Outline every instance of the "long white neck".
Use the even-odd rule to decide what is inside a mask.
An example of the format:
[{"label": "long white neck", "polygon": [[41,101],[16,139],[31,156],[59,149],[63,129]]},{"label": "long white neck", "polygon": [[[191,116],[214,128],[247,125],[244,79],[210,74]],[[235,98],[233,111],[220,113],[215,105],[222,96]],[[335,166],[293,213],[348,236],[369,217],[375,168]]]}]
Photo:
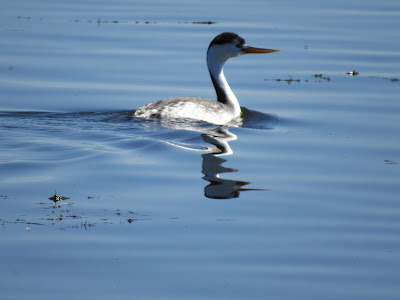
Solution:
[{"label": "long white neck", "polygon": [[213,47],[208,50],[207,56],[207,63],[210,74],[217,96],[217,100],[227,106],[231,109],[235,116],[239,116],[241,112],[240,105],[236,97],[228,84],[223,72],[223,67],[228,58],[230,58],[220,54],[222,53],[218,51]]}]

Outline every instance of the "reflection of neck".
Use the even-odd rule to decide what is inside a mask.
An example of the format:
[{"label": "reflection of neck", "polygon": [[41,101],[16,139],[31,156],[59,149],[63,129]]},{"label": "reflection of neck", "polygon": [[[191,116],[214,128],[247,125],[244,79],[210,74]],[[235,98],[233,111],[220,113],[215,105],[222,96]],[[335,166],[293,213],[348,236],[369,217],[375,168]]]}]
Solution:
[{"label": "reflection of neck", "polygon": [[223,72],[223,67],[226,61],[217,56],[214,52],[212,48],[208,51],[207,59],[207,63],[210,74],[217,96],[217,100],[225,105],[230,108],[233,112],[235,117],[240,116],[240,106],[238,101],[236,97],[228,84]]},{"label": "reflection of neck", "polygon": [[202,137],[204,141],[217,147],[212,151],[212,155],[218,154],[218,156],[225,155],[229,155],[233,154],[233,150],[231,148],[229,144],[229,142],[237,139],[237,136],[224,127],[219,127],[218,129],[211,133],[207,134],[203,134]]},{"label": "reflection of neck", "polygon": [[237,172],[236,169],[221,166],[227,160],[220,156],[231,155],[233,152],[229,144],[229,141],[237,139],[236,135],[221,127],[212,134],[203,134],[202,136],[205,142],[209,143],[216,146],[211,153],[204,154],[202,155],[203,159],[202,172],[205,176],[203,178],[211,183],[205,187],[205,196],[209,198],[220,199],[229,199],[238,197],[242,185],[247,184],[245,183],[232,180],[227,180],[220,177],[220,174],[224,173]]}]

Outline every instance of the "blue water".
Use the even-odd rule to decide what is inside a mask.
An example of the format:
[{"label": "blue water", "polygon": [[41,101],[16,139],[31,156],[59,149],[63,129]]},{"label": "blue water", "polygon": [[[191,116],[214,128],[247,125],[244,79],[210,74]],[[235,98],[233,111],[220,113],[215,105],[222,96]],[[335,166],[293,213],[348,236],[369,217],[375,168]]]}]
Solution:
[{"label": "blue water", "polygon": [[[398,299],[400,295],[400,204],[399,199],[400,183],[400,3],[396,1],[226,1],[176,2],[87,1],[17,1],[5,3],[0,11],[0,217],[0,299],[94,299],[308,299]],[[223,127],[202,123],[152,121],[133,118],[134,110],[149,102],[175,96],[215,97],[205,62],[205,52],[212,37],[224,31],[238,32],[251,46],[281,49],[278,53],[233,58],[226,64],[225,75],[244,109],[243,124]],[[56,194],[69,198],[56,203],[49,199]]]}]

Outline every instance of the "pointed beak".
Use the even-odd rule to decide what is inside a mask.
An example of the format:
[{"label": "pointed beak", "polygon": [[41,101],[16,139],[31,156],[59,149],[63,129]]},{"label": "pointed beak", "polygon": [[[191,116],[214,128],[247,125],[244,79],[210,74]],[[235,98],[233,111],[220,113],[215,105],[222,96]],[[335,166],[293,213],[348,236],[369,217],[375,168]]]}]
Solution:
[{"label": "pointed beak", "polygon": [[247,46],[248,47],[243,47],[242,50],[246,53],[244,54],[255,53],[271,53],[280,51],[281,50],[270,49],[258,48]]}]

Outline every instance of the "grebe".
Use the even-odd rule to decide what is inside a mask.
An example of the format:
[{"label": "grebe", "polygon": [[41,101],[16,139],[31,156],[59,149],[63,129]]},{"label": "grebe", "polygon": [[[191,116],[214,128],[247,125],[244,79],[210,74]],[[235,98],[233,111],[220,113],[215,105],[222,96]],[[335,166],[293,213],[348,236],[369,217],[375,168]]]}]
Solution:
[{"label": "grebe", "polygon": [[239,56],[250,53],[268,53],[280,51],[278,50],[249,47],[243,38],[236,34],[231,32],[225,32],[216,36],[209,45],[207,53],[207,65],[217,96],[217,101],[209,99],[197,97],[180,97],[170,98],[145,105],[137,110],[134,115],[137,117],[148,118],[189,119],[208,122],[219,125],[223,125],[240,116],[241,110],[239,103],[236,97],[229,86],[223,72],[223,67],[225,63],[229,58]]}]

